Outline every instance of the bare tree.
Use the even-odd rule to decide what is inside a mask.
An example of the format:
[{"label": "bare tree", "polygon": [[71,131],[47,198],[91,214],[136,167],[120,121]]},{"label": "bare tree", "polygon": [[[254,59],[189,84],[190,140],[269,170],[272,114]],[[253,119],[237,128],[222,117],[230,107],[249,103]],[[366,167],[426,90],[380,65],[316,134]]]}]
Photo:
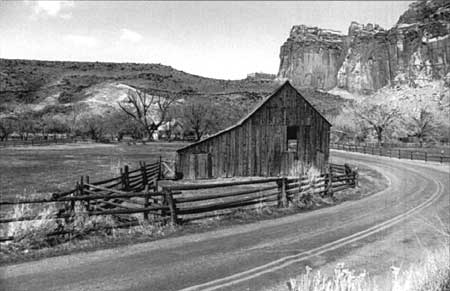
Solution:
[{"label": "bare tree", "polygon": [[184,126],[187,130],[192,131],[195,135],[195,140],[197,141],[201,139],[204,134],[208,133],[216,128],[218,118],[215,113],[217,112],[212,104],[209,102],[192,101],[185,105],[181,114]]},{"label": "bare tree", "polygon": [[399,111],[397,107],[391,104],[387,103],[379,103],[371,101],[372,100],[366,99],[361,101],[354,104],[354,114],[358,117],[363,121],[368,124],[370,128],[374,131],[376,137],[379,144],[383,142],[386,130],[392,126],[396,121],[399,115]]},{"label": "bare tree", "polygon": [[14,132],[15,126],[15,119],[11,117],[4,117],[0,118],[0,139],[1,141],[5,141],[8,140],[9,135],[10,135]]},{"label": "bare tree", "polygon": [[125,135],[131,135],[134,139],[140,132],[142,133],[140,124],[139,124],[133,119],[128,116],[124,111],[120,110],[114,110],[114,111],[104,116],[105,129],[107,134],[113,139],[115,139],[120,142]]},{"label": "bare tree", "polygon": [[103,116],[99,115],[87,115],[80,119],[81,123],[81,129],[82,133],[89,136],[92,140],[97,141],[101,141],[104,137],[106,130],[105,120]]},{"label": "bare tree", "polygon": [[416,137],[419,139],[420,147],[422,147],[425,140],[425,138],[429,137],[433,135],[435,130],[435,120],[432,113],[427,111],[422,107],[416,115],[411,116],[410,120],[408,124],[411,135]]},{"label": "bare tree", "polygon": [[129,116],[138,122],[146,133],[148,138],[152,139],[154,131],[157,131],[160,126],[168,120],[168,113],[171,106],[176,99],[174,95],[161,96],[151,95],[138,90],[133,91],[129,90],[126,101],[118,103],[119,107]]},{"label": "bare tree", "polygon": [[75,133],[80,116],[86,108],[85,109],[86,106],[81,103],[77,103],[77,104],[72,105],[72,110],[69,115],[67,119],[67,121],[69,128],[70,133],[72,137],[76,135]]}]

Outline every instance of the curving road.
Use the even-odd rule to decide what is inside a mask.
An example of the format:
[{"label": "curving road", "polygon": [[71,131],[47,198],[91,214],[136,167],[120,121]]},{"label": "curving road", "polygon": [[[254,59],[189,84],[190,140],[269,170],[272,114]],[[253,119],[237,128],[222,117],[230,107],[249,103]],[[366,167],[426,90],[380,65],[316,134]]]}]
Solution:
[{"label": "curving road", "polygon": [[234,290],[260,290],[298,275],[306,264],[318,267],[350,258],[361,265],[375,268],[392,257],[391,248],[400,243],[394,236],[401,238],[401,243],[406,243],[418,236],[425,237],[431,225],[426,227],[417,222],[419,218],[429,224],[433,216],[439,215],[447,224],[450,205],[449,167],[429,166],[422,162],[412,162],[352,153],[333,151],[332,155],[335,161],[367,166],[379,171],[389,180],[389,186],[384,190],[361,200],[345,202],[339,205],[306,213],[204,233],[111,249],[51,258],[0,268],[1,290]]}]

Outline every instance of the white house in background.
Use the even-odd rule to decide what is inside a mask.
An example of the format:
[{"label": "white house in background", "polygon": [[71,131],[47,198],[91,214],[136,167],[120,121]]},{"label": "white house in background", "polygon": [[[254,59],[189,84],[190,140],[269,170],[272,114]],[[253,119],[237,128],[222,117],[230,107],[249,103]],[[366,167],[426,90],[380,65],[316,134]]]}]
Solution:
[{"label": "white house in background", "polygon": [[171,139],[180,138],[183,136],[184,132],[183,126],[181,122],[178,120],[174,119],[170,121],[163,123],[153,135],[153,140],[158,140],[162,138],[167,139]]}]

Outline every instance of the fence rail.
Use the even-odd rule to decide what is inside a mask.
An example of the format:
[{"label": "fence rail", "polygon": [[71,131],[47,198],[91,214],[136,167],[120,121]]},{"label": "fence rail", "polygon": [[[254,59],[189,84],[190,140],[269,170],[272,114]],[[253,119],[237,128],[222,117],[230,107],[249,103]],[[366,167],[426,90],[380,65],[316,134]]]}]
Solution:
[{"label": "fence rail", "polygon": [[444,163],[450,162],[450,156],[446,155],[442,152],[438,154],[421,150],[400,149],[400,148],[379,147],[363,145],[348,144],[336,143],[331,143],[330,146],[333,149],[343,150],[345,151],[382,156],[393,158],[415,160],[430,161]]},{"label": "fence rail", "polygon": [[[68,226],[79,215],[91,216],[106,215],[118,216],[123,223],[119,226],[136,224],[138,219],[130,214],[142,214],[143,220],[150,220],[154,222],[168,221],[174,224],[197,219],[213,214],[218,215],[224,214],[227,210],[252,206],[259,204],[269,206],[288,207],[295,199],[299,199],[308,193],[323,196],[332,196],[334,192],[355,187],[358,174],[347,165],[341,165],[331,164],[327,173],[312,179],[306,176],[296,178],[280,177],[218,183],[173,185],[169,186],[158,187],[158,182],[162,177],[166,162],[161,160],[151,164],[139,163],[139,168],[131,171],[125,166],[118,177],[90,183],[88,176],[81,177],[74,190],[54,194],[51,198],[41,199],[28,199],[12,201],[0,201],[0,205],[61,203],[58,213],[48,217],[30,216],[1,218],[0,223],[6,223],[46,219],[56,219],[63,220]],[[56,232],[52,235],[71,233],[69,229],[63,229],[62,232]],[[14,240],[14,237],[0,238],[0,241]],[[220,193],[216,188],[225,188],[224,192]]]}]

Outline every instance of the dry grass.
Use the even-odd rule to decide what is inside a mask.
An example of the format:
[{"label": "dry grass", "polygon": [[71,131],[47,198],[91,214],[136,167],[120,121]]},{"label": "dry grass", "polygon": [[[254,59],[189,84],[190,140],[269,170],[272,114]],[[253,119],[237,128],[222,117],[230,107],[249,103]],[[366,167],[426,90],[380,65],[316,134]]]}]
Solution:
[{"label": "dry grass", "polygon": [[[99,248],[112,247],[119,245],[146,241],[161,237],[176,231],[176,228],[168,224],[154,223],[150,220],[146,221],[139,220],[137,225],[125,228],[121,228],[116,218],[110,215],[98,216],[91,216],[79,214],[85,213],[83,204],[77,203],[75,207],[76,215],[70,220],[46,219],[55,215],[57,208],[53,206],[45,208],[38,212],[26,205],[16,205],[8,215],[12,217],[20,217],[24,215],[34,215],[39,219],[31,221],[24,221],[5,224],[0,234],[2,236],[13,236],[14,240],[1,243],[0,252],[0,263],[8,263],[49,256],[60,255],[82,250],[94,250]],[[67,231],[67,234],[52,235],[56,232]]]},{"label": "dry grass", "polygon": [[[84,208],[80,203],[76,203],[75,208],[76,215],[70,220],[54,219],[59,210],[55,204],[49,204],[37,211],[28,204],[22,204],[14,205],[7,216],[11,218],[18,218],[26,216],[31,216],[37,218],[30,221],[20,221],[4,224],[0,230],[0,236],[5,237],[13,237],[13,240],[3,243],[7,252],[16,251],[23,251],[27,252],[31,249],[38,249],[55,245],[71,239],[74,235],[78,237],[86,234],[94,230],[103,228],[108,229],[114,229],[116,222],[112,216],[97,216],[79,215],[84,212]],[[68,236],[63,235],[55,236],[50,234],[65,231],[71,232]]]},{"label": "dry grass", "polygon": [[345,267],[342,263],[338,264],[331,276],[326,276],[319,271],[313,272],[311,268],[307,266],[305,273],[294,279],[288,280],[287,285],[289,291],[446,291],[450,290],[450,230],[449,226],[441,222],[441,226],[435,228],[442,240],[440,246],[436,248],[423,250],[423,255],[420,261],[403,269],[392,265],[387,276],[384,276],[383,282],[377,282],[364,270],[358,273]]},{"label": "dry grass", "polygon": [[56,206],[52,204],[42,209],[37,214],[29,204],[21,204],[19,205],[15,205],[8,216],[12,218],[19,218],[25,216],[36,216],[37,219],[32,221],[22,221],[9,223],[1,229],[0,233],[2,237],[6,236],[10,236],[14,237],[14,240],[8,244],[10,249],[20,250],[40,248],[48,245],[47,234],[55,231],[58,229],[59,225],[58,221],[50,219],[57,211]]},{"label": "dry grass", "polygon": [[338,264],[332,276],[325,276],[319,271],[313,272],[310,267],[306,267],[306,272],[296,279],[291,279],[287,284],[289,291],[389,291],[443,291],[450,290],[450,265],[449,247],[448,246],[432,251],[428,251],[424,259],[423,263],[411,266],[409,269],[402,270],[392,265],[391,269],[390,282],[385,283],[388,287],[381,288],[368,273],[364,270],[358,273],[353,270],[345,268],[344,264]]}]

